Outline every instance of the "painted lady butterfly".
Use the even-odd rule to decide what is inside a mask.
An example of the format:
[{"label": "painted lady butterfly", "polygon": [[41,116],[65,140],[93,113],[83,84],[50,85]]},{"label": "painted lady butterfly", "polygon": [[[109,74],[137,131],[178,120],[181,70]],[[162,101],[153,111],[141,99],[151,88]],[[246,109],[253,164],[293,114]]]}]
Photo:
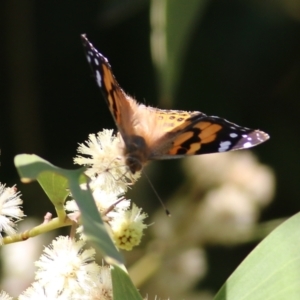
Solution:
[{"label": "painted lady butterfly", "polygon": [[269,139],[269,135],[259,130],[255,130],[240,126],[218,117],[212,116],[208,116],[203,113],[196,111],[191,112],[176,110],[163,110],[143,105],[138,103],[132,98],[125,93],[119,85],[114,76],[108,60],[94,48],[85,35],[81,36],[87,59],[91,67],[97,83],[102,92],[125,144],[124,154],[127,166],[133,174],[141,169],[148,161],[164,159],[179,158],[188,155],[195,155],[236,150],[249,148],[257,145]]}]

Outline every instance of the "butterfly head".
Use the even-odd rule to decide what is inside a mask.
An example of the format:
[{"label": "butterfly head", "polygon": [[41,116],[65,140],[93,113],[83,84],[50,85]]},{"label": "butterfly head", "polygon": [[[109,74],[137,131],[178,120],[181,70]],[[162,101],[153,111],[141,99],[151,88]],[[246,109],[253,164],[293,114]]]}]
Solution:
[{"label": "butterfly head", "polygon": [[134,174],[142,169],[142,165],[140,161],[136,158],[135,157],[127,156],[126,159],[126,164],[128,167],[131,173]]},{"label": "butterfly head", "polygon": [[134,174],[142,169],[143,165],[147,162],[148,158],[148,148],[146,142],[144,138],[138,135],[130,135],[132,136],[123,137],[126,146],[124,152],[126,164],[130,170],[132,174]]}]

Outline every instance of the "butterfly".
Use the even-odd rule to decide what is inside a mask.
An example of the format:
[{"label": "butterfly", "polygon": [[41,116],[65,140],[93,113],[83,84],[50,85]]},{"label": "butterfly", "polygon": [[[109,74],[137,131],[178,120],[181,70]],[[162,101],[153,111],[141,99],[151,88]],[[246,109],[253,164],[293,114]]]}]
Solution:
[{"label": "butterfly", "polygon": [[90,65],[98,86],[101,90],[124,142],[124,150],[125,162],[132,174],[141,170],[146,163],[152,160],[179,158],[189,155],[196,155],[236,150],[249,148],[257,145],[269,139],[269,135],[262,131],[243,127],[216,116],[208,116],[200,111],[163,110],[140,104],[124,92],[118,83],[113,73],[110,65],[108,61],[89,41],[85,35],[81,35],[81,37],[88,62]]}]

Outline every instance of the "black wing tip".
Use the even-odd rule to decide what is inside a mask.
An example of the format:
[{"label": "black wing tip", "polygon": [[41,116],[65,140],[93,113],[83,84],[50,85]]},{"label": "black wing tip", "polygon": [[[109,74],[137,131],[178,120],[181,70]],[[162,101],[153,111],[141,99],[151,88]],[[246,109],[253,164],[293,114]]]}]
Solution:
[{"label": "black wing tip", "polygon": [[258,140],[262,142],[260,143],[262,143],[270,139],[270,135],[263,131],[256,129],[258,130],[254,130],[251,134],[255,134],[257,139]]},{"label": "black wing tip", "polygon": [[89,40],[86,35],[87,34],[80,34],[81,38],[87,57],[88,55],[91,59],[91,56],[95,55],[99,58],[110,68],[112,68],[111,67],[107,58],[98,51]]},{"label": "black wing tip", "polygon": [[81,39],[81,40],[84,46],[91,45],[92,45],[89,41],[86,34],[82,34],[80,35]]},{"label": "black wing tip", "polygon": [[269,134],[265,133],[264,131],[258,130],[254,130],[246,134],[242,134],[242,137],[237,143],[231,150],[235,150],[248,149],[256,146],[261,144],[265,142],[270,138]]},{"label": "black wing tip", "polygon": [[86,35],[87,34],[81,34],[81,39],[84,46],[86,48],[92,51],[96,52],[100,54],[98,51],[89,40]]}]

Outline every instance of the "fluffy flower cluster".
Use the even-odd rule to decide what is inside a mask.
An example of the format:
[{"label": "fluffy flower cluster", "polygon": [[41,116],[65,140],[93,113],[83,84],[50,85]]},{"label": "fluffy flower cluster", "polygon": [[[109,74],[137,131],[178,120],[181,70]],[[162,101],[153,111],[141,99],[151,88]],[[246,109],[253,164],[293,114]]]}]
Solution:
[{"label": "fluffy flower cluster", "polygon": [[78,148],[78,153],[82,154],[74,158],[74,163],[88,167],[86,173],[92,180],[94,186],[102,190],[118,194],[126,192],[129,185],[133,184],[140,176],[140,171],[133,175],[126,166],[124,156],[122,152],[123,147],[123,141],[120,135],[116,136],[113,135],[113,130],[104,129],[96,135],[91,133],[88,140],[84,144],[80,144]]},{"label": "fluffy flower cluster", "polygon": [[35,277],[36,281],[19,297],[19,300],[48,300],[52,299],[65,300],[69,299],[94,300],[100,299],[107,300],[113,299],[112,294],[112,285],[109,267],[105,266],[101,267],[95,263],[95,249],[84,249],[85,243],[82,241],[76,241],[67,237],[60,236],[48,247],[44,249],[44,252],[36,263],[38,269]]},{"label": "fluffy flower cluster", "polygon": [[[198,157],[186,160],[184,163],[185,170],[187,175],[193,183],[193,193],[201,193],[203,196],[195,209],[194,220],[202,230],[201,237],[207,242],[226,244],[236,243],[241,239],[247,239],[252,234],[252,230],[259,217],[261,211],[265,206],[269,204],[273,197],[275,188],[275,178],[273,172],[268,166],[261,164],[251,152],[245,151],[241,152],[230,152],[222,155],[212,154],[205,157]],[[199,236],[199,231],[192,233]]]},{"label": "fluffy flower cluster", "polygon": [[[143,235],[143,230],[148,226],[143,223],[147,215],[129,201],[122,196],[133,183],[140,177],[139,171],[134,175],[129,171],[125,164],[124,156],[122,153],[123,142],[120,136],[114,136],[112,130],[104,130],[96,135],[91,134],[86,144],[81,144],[77,151],[84,156],[77,156],[74,160],[75,163],[88,167],[86,173],[91,179],[90,185],[96,205],[99,211],[108,225],[109,232],[117,247],[126,250],[130,250],[135,246],[139,244]],[[68,211],[77,212],[78,208],[74,200],[67,202],[65,207]],[[82,233],[81,226],[77,232]]]},{"label": "fluffy flower cluster", "polygon": [[16,222],[21,220],[24,216],[24,214],[20,207],[23,202],[20,198],[20,192],[18,192],[15,186],[11,187],[7,187],[0,183],[0,244],[2,244],[2,232],[8,235],[12,235],[16,233]]},{"label": "fluffy flower cluster", "polygon": [[1,291],[0,294],[0,300],[13,300],[13,298],[8,295],[5,291]]}]

